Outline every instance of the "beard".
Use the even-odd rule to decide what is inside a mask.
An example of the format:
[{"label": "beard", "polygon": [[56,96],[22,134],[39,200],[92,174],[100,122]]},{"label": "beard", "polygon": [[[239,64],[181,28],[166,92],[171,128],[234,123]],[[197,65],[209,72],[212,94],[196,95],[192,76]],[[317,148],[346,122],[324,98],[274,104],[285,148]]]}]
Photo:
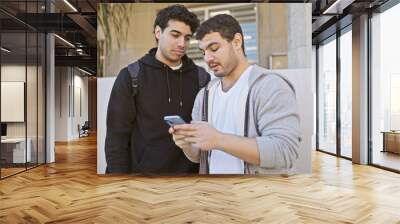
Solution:
[{"label": "beard", "polygon": [[218,62],[216,63],[211,63],[215,66],[218,66],[219,70],[218,68],[217,73],[215,72],[211,69],[216,77],[221,78],[229,75],[234,69],[237,65],[238,63],[238,59],[237,61],[236,57],[232,57],[232,59],[231,59],[225,63],[222,63],[224,64]]},{"label": "beard", "polygon": [[[211,63],[209,63],[213,66],[217,66],[217,68],[220,68],[216,71],[219,73],[214,72],[214,75],[219,78],[221,78],[229,75],[239,63],[239,60],[232,46],[230,46],[225,53],[226,57],[224,56],[225,58],[227,60],[218,61],[214,61]],[[212,70],[211,66],[209,64],[209,66],[211,69]],[[220,59],[224,59],[224,58],[220,58]]]}]

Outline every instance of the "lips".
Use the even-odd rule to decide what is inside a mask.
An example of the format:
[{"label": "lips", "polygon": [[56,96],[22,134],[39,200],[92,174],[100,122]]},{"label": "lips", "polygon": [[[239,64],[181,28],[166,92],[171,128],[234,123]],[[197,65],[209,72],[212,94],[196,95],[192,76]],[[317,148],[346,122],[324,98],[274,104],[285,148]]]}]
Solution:
[{"label": "lips", "polygon": [[220,65],[218,64],[210,64],[209,67],[214,70],[215,69]]},{"label": "lips", "polygon": [[183,55],[184,53],[184,51],[177,50],[173,50],[172,52],[179,55]]}]

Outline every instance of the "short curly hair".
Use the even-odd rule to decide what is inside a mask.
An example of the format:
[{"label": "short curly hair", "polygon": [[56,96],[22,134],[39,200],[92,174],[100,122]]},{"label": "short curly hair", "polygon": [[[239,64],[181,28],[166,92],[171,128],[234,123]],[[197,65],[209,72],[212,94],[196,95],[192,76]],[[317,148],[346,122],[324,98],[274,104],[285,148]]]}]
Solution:
[{"label": "short curly hair", "polygon": [[197,31],[196,36],[196,40],[201,40],[206,35],[213,32],[219,32],[222,37],[230,42],[233,40],[235,34],[238,33],[242,36],[242,41],[243,39],[242,46],[243,54],[246,55],[245,51],[244,42],[244,37],[242,29],[239,23],[233,16],[226,14],[221,14],[214,16],[202,23]]},{"label": "short curly hair", "polygon": [[155,20],[153,29],[157,26],[158,26],[163,30],[167,27],[169,20],[176,20],[182,22],[186,24],[190,27],[192,33],[196,33],[195,32],[199,26],[200,23],[198,17],[197,19],[197,15],[189,11],[186,7],[182,5],[176,4],[177,5],[172,5],[165,8],[159,11]]}]

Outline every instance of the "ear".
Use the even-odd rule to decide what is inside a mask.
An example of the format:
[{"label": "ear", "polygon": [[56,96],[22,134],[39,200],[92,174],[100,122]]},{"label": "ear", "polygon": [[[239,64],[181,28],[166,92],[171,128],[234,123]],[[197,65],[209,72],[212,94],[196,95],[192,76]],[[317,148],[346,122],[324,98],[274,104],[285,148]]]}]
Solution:
[{"label": "ear", "polygon": [[157,25],[154,30],[154,33],[157,40],[159,40],[160,36],[162,32],[161,28]]},{"label": "ear", "polygon": [[236,33],[233,38],[232,42],[235,49],[235,50],[240,51],[242,51],[243,38],[241,34],[240,33]]}]

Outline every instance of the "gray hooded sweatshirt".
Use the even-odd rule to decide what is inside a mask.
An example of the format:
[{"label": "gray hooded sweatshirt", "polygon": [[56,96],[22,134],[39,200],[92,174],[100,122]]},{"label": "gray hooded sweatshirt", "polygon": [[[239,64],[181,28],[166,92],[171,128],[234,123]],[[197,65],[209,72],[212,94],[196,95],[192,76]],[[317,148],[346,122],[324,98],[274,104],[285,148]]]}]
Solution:
[{"label": "gray hooded sweatshirt", "polygon": [[[260,165],[255,165],[246,163],[245,174],[295,174],[296,162],[298,158],[300,141],[301,141],[299,127],[300,120],[297,111],[297,106],[295,93],[293,88],[289,81],[280,75],[269,71],[257,65],[253,65],[248,82],[249,89],[248,94],[242,101],[241,105],[238,105],[238,109],[242,114],[242,120],[234,121],[241,125],[245,126],[245,107],[248,100],[248,121],[247,137],[255,138],[257,143],[260,157]],[[195,121],[201,121],[202,115],[204,91],[204,87],[197,95],[192,112],[192,119]],[[213,93],[213,87],[221,80],[217,78],[212,80],[206,87],[209,91],[208,98],[210,99]],[[208,118],[212,109],[212,103],[208,100]],[[185,153],[188,158],[193,161],[199,161],[199,159]]]}]

